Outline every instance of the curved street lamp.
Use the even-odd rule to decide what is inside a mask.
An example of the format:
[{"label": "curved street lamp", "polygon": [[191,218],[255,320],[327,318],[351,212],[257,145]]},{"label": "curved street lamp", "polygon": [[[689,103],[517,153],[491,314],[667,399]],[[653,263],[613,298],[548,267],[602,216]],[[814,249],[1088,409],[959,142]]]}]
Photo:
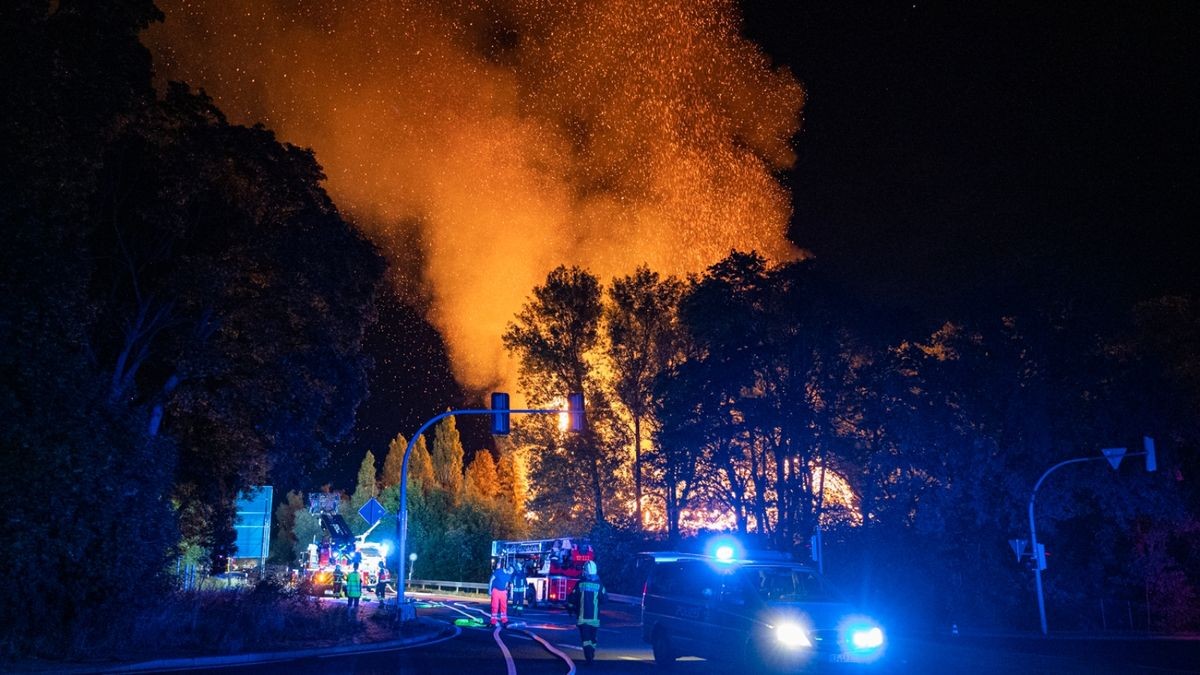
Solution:
[{"label": "curved street lamp", "polygon": [[[582,393],[569,393],[567,410],[557,408],[547,409],[508,409],[508,393],[496,392],[491,395],[492,409],[471,409],[449,410],[434,416],[425,422],[409,440],[402,459],[397,524],[398,560],[402,561],[409,557],[407,553],[407,475],[410,455],[418,438],[433,425],[446,417],[464,415],[486,415],[493,418],[492,431],[496,434],[507,434],[509,429],[508,418],[510,414],[568,414],[570,431],[582,431],[585,427],[584,397]],[[415,610],[410,612],[406,597],[406,579],[400,574],[397,591],[397,622],[415,617]]]},{"label": "curved street lamp", "polygon": [[1100,456],[1096,456],[1068,459],[1052,466],[1044,472],[1035,484],[1028,503],[1028,517],[1030,529],[1031,552],[1034,562],[1035,581],[1041,631],[1043,635],[1047,635],[1048,631],[1041,573],[1045,566],[1044,549],[1038,544],[1035,521],[1035,502],[1037,491],[1048,476],[1058,468],[1070,464],[1102,460],[1107,460],[1115,471],[1125,456],[1145,456],[1146,471],[1151,472],[1156,471],[1156,454],[1154,440],[1149,437],[1143,437],[1144,452],[1127,454],[1126,448],[1104,448]]}]

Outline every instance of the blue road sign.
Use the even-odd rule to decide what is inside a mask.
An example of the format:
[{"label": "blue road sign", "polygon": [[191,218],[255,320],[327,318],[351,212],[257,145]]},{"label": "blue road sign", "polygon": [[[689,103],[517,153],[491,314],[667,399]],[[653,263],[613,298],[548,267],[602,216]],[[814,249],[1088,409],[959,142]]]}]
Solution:
[{"label": "blue road sign", "polygon": [[369,526],[373,525],[389,512],[373,497],[358,510],[359,515],[364,519]]}]

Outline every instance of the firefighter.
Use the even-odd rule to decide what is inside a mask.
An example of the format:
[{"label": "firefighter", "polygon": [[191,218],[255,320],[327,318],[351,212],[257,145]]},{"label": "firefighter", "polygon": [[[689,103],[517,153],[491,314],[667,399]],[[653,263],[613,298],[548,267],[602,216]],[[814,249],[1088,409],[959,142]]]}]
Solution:
[{"label": "firefighter", "polygon": [[507,609],[507,603],[509,588],[511,584],[512,574],[511,568],[506,566],[502,563],[498,563],[490,581],[489,588],[491,603],[491,625],[494,626],[498,623],[504,626],[508,624]]},{"label": "firefighter", "polygon": [[515,611],[523,612],[525,605],[527,579],[523,564],[518,563],[515,567],[512,577],[512,598]]},{"label": "firefighter", "polygon": [[606,595],[606,591],[598,576],[596,562],[586,561],[583,575],[568,598],[568,606],[575,617],[580,632],[583,651],[587,662],[592,663],[597,645],[597,635],[600,621],[599,604]]},{"label": "firefighter", "polygon": [[332,577],[333,587],[333,593],[335,597],[342,597],[343,584],[345,576],[340,565],[335,565]]},{"label": "firefighter", "polygon": [[353,619],[357,619],[357,612],[362,593],[363,586],[362,573],[358,572],[359,564],[354,562],[353,569],[346,577],[347,615]]},{"label": "firefighter", "polygon": [[390,575],[389,571],[386,567],[384,561],[379,561],[379,569],[377,573],[376,592],[378,602],[382,605],[384,602],[387,590],[387,585]]}]

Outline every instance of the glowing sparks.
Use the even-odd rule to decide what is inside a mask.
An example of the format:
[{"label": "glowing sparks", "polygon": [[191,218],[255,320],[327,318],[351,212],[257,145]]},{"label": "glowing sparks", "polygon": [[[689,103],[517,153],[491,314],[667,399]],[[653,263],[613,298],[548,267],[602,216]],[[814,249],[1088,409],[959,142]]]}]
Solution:
[{"label": "glowing sparks", "polygon": [[737,11],[729,0],[500,1],[475,3],[374,0],[345,4],[255,0],[160,0],[168,21],[148,35],[160,74],[205,88],[235,122],[265,122],[285,140],[314,148],[329,177],[329,191],[389,255],[403,281],[422,287],[431,305],[429,317],[446,339],[457,377],[468,387],[483,388],[515,379],[498,337],[532,287],[559,263],[583,265],[604,279],[644,264],[669,275],[699,271],[735,248],[757,250],[777,260],[797,255],[785,236],[791,206],[774,173],[791,164],[803,93],[789,72],[772,68],[760,49],[740,36]]}]

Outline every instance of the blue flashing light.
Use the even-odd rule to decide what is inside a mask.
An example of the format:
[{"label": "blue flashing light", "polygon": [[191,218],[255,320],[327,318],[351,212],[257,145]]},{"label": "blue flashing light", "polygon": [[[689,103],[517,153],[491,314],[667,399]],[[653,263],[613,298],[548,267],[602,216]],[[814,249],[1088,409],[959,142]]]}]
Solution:
[{"label": "blue flashing light", "polygon": [[883,631],[877,626],[858,629],[851,632],[850,641],[854,649],[862,651],[873,650],[882,646],[884,641]]},{"label": "blue flashing light", "polygon": [[722,563],[730,563],[739,560],[744,559],[744,551],[742,545],[736,538],[728,536],[721,536],[710,541],[706,548],[707,554],[717,562]]},{"label": "blue flashing light", "polygon": [[860,615],[846,617],[840,624],[839,631],[844,649],[844,653],[852,662],[870,663],[882,658],[886,649],[886,637],[884,631],[877,622],[869,617]]}]

